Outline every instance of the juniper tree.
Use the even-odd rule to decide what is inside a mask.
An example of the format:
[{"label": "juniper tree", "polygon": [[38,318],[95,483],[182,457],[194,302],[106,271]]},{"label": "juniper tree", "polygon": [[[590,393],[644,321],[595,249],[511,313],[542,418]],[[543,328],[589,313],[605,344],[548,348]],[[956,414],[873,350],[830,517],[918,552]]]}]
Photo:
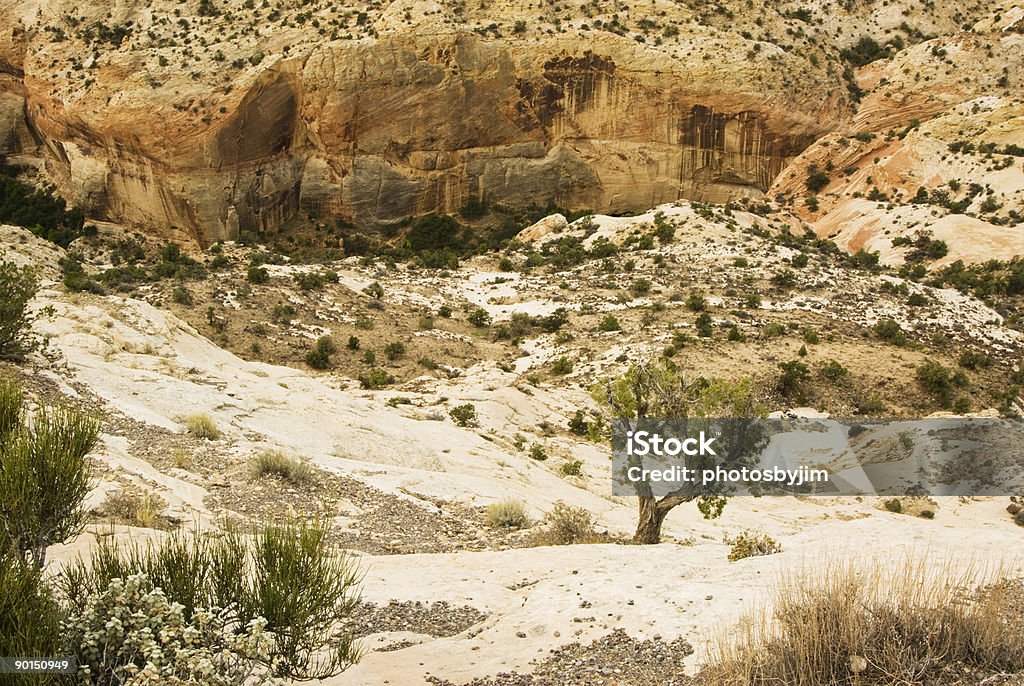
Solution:
[{"label": "juniper tree", "polygon": [[[763,409],[754,402],[749,380],[734,384],[718,380],[709,380],[702,377],[687,378],[668,360],[651,360],[634,364],[620,376],[596,385],[592,390],[593,397],[616,419],[631,422],[648,419],[677,419],[692,423],[716,417],[739,420],[728,425],[727,431],[731,434],[725,442],[731,447],[723,458],[725,462],[735,464],[746,457],[758,444],[759,435],[749,420],[763,415]],[[644,544],[660,543],[662,524],[669,511],[684,503],[697,501],[699,509],[706,518],[718,517],[724,508],[727,491],[717,486],[688,483],[661,497],[655,496],[649,483],[639,482],[635,484],[638,500],[638,520],[633,542]]]}]

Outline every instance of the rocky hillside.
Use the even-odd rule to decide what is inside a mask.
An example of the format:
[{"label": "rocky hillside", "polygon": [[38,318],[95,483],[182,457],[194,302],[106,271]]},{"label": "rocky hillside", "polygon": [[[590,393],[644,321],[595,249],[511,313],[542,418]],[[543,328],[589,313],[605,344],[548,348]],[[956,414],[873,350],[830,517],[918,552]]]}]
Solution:
[{"label": "rocky hillside", "polygon": [[[0,9],[0,152],[33,154],[45,158],[46,174],[64,194],[96,215],[183,241],[208,242],[280,227],[293,218],[342,219],[366,227],[432,212],[453,212],[466,207],[547,205],[611,212],[635,211],[682,198],[719,202],[766,191],[786,165],[824,133],[873,128],[860,120],[885,120],[868,98],[858,112],[852,62],[860,62],[859,39],[869,35],[896,64],[929,61],[928,47],[910,47],[929,36],[966,31],[956,42],[975,44],[1000,64],[1020,49],[1007,34],[1009,17],[986,5],[949,5],[917,13],[914,3],[841,3],[828,11],[795,3],[586,3],[579,7],[521,2],[471,5],[460,0],[333,3],[319,0],[279,3],[227,0],[91,2],[3,0]],[[1012,89],[1019,70],[1010,67],[1003,88]],[[939,108],[923,108],[916,116],[923,120]]]}]

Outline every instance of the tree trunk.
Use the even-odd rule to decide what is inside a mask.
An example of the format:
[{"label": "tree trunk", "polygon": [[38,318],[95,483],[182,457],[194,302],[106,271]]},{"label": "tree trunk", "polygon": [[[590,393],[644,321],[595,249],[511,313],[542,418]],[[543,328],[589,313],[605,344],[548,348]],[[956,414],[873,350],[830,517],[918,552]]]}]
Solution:
[{"label": "tree trunk", "polygon": [[658,507],[657,499],[652,496],[639,496],[639,514],[637,527],[633,541],[638,544],[656,544],[660,542],[662,524],[666,515],[669,510]]}]

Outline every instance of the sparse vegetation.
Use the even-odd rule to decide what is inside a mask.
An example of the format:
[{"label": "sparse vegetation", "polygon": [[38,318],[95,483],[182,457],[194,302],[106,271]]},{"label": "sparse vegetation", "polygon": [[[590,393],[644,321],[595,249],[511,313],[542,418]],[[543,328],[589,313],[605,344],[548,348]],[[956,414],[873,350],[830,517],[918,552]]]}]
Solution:
[{"label": "sparse vegetation", "polygon": [[222,433],[212,418],[208,414],[202,413],[187,416],[184,422],[189,433],[199,438],[210,440],[218,440],[222,437]]},{"label": "sparse vegetation", "polygon": [[735,536],[726,539],[726,543],[731,546],[728,557],[729,561],[733,562],[750,557],[774,554],[782,551],[781,545],[767,534],[748,531],[743,531]]},{"label": "sparse vegetation", "polygon": [[250,473],[256,478],[267,476],[274,476],[297,486],[304,486],[312,483],[317,472],[308,462],[290,457],[281,451],[267,450],[259,453],[250,463]]},{"label": "sparse vegetation", "polygon": [[529,526],[529,519],[524,506],[520,501],[512,500],[506,500],[486,506],[484,520],[487,527],[498,529],[521,529]]}]

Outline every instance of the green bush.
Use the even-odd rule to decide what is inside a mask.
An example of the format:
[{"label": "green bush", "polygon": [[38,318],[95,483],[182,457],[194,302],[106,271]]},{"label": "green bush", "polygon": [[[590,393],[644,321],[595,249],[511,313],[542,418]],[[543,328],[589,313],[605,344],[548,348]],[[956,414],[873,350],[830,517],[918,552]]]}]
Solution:
[{"label": "green bush", "polygon": [[[8,545],[2,544],[0,548],[0,654],[7,656],[53,656],[62,654],[65,643],[65,638],[61,623],[63,613],[48,584],[43,580],[41,571]],[[42,677],[36,680],[27,675],[5,683],[30,684],[50,683]]]},{"label": "green bush", "polygon": [[86,233],[84,226],[84,215],[78,207],[67,211],[65,201],[52,193],[49,189],[38,190],[16,178],[17,170],[6,165],[0,157],[0,224],[10,224],[27,228],[35,235],[67,248],[72,241]]},{"label": "green bush", "polygon": [[809,170],[809,174],[805,182],[807,189],[812,193],[817,193],[824,189],[830,182],[829,176],[824,172],[812,165]]},{"label": "green bush", "polygon": [[367,374],[359,376],[359,382],[364,389],[377,389],[385,387],[394,382],[394,378],[384,370],[379,368],[373,368]]},{"label": "green bush", "polygon": [[39,284],[35,269],[25,266],[19,267],[10,262],[0,261],[0,358],[19,358],[32,347],[28,337],[29,328],[31,321],[27,306],[37,291]]},{"label": "green bush", "polygon": [[883,504],[883,508],[889,512],[896,513],[902,513],[903,509],[901,500],[897,498],[893,498],[884,502]]},{"label": "green bush", "polygon": [[103,537],[88,560],[79,559],[63,569],[60,579],[61,590],[76,615],[86,616],[91,597],[102,595],[115,579],[123,580],[142,573],[165,594],[168,601],[181,604],[182,619],[189,622],[204,615],[202,608],[225,608],[230,625],[239,629],[261,623],[274,639],[261,659],[276,677],[304,680],[329,678],[358,659],[350,636],[336,636],[331,628],[350,614],[355,604],[360,575],[353,559],[333,549],[329,542],[329,522],[270,523],[243,530],[225,521],[222,533],[216,537],[175,532],[158,541],[122,545]]},{"label": "green bush", "polygon": [[573,362],[568,357],[562,356],[553,362],[551,366],[551,370],[553,374],[563,375],[571,373],[573,370]]},{"label": "green bush", "polygon": [[809,368],[802,362],[794,360],[791,361],[779,363],[780,370],[779,385],[779,389],[782,394],[787,396],[799,388],[801,384],[807,380],[810,376]]},{"label": "green bush", "polygon": [[384,352],[388,360],[395,360],[403,356],[406,351],[404,343],[396,341],[385,345]]},{"label": "green bush", "polygon": [[609,332],[620,331],[621,327],[617,318],[613,314],[608,314],[600,320],[598,327],[600,331]]},{"label": "green bush", "polygon": [[906,342],[906,336],[899,324],[891,318],[883,318],[876,323],[874,327],[874,333],[880,339],[898,346],[903,346]]},{"label": "green bush", "polygon": [[582,473],[582,461],[578,460],[570,460],[563,463],[560,468],[561,474],[568,476],[580,476]]},{"label": "green bush", "polygon": [[466,403],[452,408],[448,413],[457,426],[464,427],[476,426],[478,421],[475,406],[469,403]]},{"label": "green bush", "polygon": [[543,446],[538,443],[533,443],[530,449],[530,458],[537,461],[544,461],[548,459],[548,456]]},{"label": "green bush", "polygon": [[822,365],[819,371],[821,376],[833,382],[838,382],[848,374],[848,369],[838,362],[834,360],[829,360]]},{"label": "green bush", "polygon": [[478,328],[484,328],[490,325],[491,321],[491,316],[484,308],[477,307],[468,315],[467,319],[470,324]]},{"label": "green bush", "polygon": [[[266,630],[266,621],[260,618],[238,627],[220,607],[205,609],[186,617],[181,605],[175,603],[143,573],[126,577],[113,579],[102,591],[90,597],[81,611],[68,618],[65,628],[66,637],[80,670],[88,670],[87,684],[202,683],[211,686],[243,686],[251,682],[255,663],[270,664],[274,640]],[[271,683],[264,667],[256,672],[261,675],[261,683]]]},{"label": "green bush", "polygon": [[192,296],[188,289],[184,286],[175,286],[172,292],[172,300],[174,303],[186,306],[190,306],[194,304],[194,301]]},{"label": "green bush", "polygon": [[375,281],[362,289],[364,293],[372,298],[377,299],[383,298],[384,290],[380,283]]},{"label": "green bush", "polygon": [[90,470],[86,456],[97,444],[100,425],[98,420],[71,408],[61,406],[45,407],[34,414],[30,427],[23,423],[19,400],[13,397],[19,390],[9,382],[4,382],[0,395],[0,421],[10,429],[0,436],[0,547],[8,545],[40,569],[44,566],[47,547],[67,540],[80,533],[85,523],[84,500],[90,489]]},{"label": "green bush", "polygon": [[313,348],[307,351],[305,358],[307,365],[314,369],[322,370],[330,367],[332,355],[338,351],[336,345],[331,337],[326,335],[319,338]]},{"label": "green bush", "polygon": [[427,251],[438,251],[448,249],[454,250],[460,247],[458,222],[452,217],[445,215],[428,215],[415,220],[406,237],[406,246],[414,252]]},{"label": "green bush", "polygon": [[580,436],[587,436],[589,432],[589,423],[587,422],[585,413],[581,410],[576,410],[575,414],[570,419],[568,425],[569,430],[575,435]]},{"label": "green bush", "polygon": [[246,276],[248,282],[255,284],[266,284],[269,280],[269,272],[265,267],[253,265],[248,268]]},{"label": "green bush", "polygon": [[921,388],[936,398],[942,407],[951,407],[954,391],[967,385],[967,377],[960,371],[954,372],[940,363],[929,360],[916,367],[916,379]]}]

